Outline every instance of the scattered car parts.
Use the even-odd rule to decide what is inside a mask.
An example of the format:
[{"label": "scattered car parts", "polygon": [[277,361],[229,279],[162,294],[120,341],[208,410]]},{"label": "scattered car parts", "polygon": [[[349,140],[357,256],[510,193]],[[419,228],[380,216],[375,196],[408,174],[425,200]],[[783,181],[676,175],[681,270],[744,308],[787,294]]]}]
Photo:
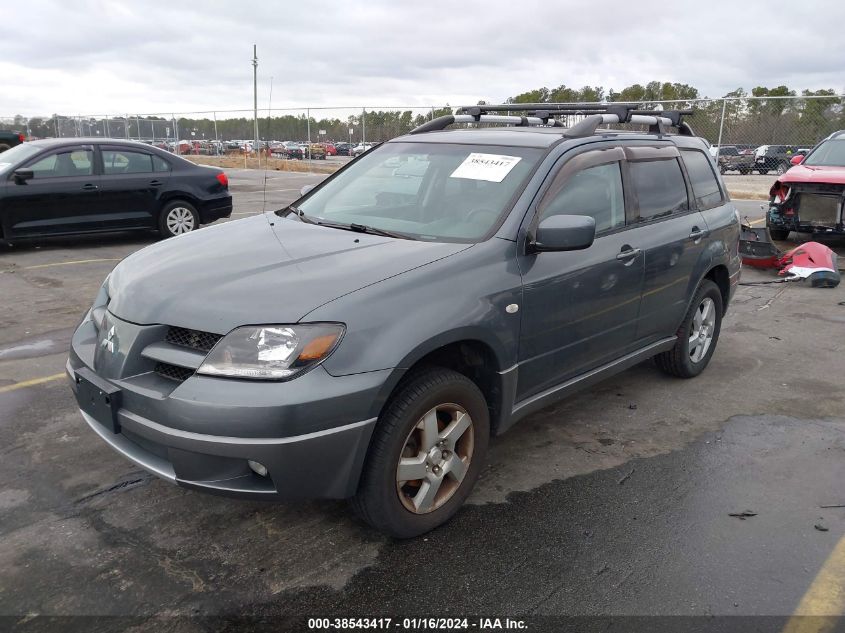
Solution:
[{"label": "scattered car parts", "polygon": [[764,227],[755,228],[748,225],[742,225],[739,248],[743,264],[759,268],[777,268],[784,281],[809,280],[813,287],[836,287],[840,281],[836,253],[826,246],[817,242],[807,242],[784,253],[779,250],[773,242],[768,228]]}]

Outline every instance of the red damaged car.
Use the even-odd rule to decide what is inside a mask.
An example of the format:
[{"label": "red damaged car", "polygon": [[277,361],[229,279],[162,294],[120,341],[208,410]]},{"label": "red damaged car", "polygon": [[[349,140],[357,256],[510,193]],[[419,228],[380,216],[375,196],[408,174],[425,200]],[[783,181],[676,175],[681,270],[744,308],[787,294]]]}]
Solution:
[{"label": "red damaged car", "polygon": [[785,240],[790,231],[815,234],[845,235],[843,208],[845,201],[845,131],[839,131],[830,135],[818,145],[805,157],[798,155],[792,158],[792,167],[776,181],[770,191],[770,206],[767,216],[767,225],[774,240]]}]

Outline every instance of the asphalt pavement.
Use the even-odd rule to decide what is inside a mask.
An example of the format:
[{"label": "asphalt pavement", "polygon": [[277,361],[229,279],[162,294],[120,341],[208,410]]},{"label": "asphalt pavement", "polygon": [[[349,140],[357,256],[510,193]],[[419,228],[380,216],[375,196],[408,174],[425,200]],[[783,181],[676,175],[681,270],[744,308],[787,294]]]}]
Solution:
[{"label": "asphalt pavement", "polygon": [[[421,538],[399,542],[381,536],[354,519],[343,501],[267,504],[220,498],[176,488],[147,474],[112,452],[82,421],[62,375],[69,336],[105,276],[120,258],[158,239],[150,234],[57,239],[0,250],[0,483],[0,630],[212,630],[210,617],[258,616],[274,623],[291,616],[505,616],[535,619],[556,615],[617,617],[692,616],[747,616],[743,630],[788,627],[792,614],[842,614],[845,607],[845,507],[845,492],[845,402],[841,386],[845,289],[812,289],[801,284],[741,286],[725,320],[719,346],[707,371],[695,380],[672,379],[647,362],[526,419],[491,445],[489,462],[468,505],[450,523]],[[265,202],[264,173],[229,170],[237,218],[290,204],[302,186],[325,176],[268,172]],[[759,201],[736,203],[752,222],[761,219]],[[745,269],[742,281],[772,281],[771,273]]]}]

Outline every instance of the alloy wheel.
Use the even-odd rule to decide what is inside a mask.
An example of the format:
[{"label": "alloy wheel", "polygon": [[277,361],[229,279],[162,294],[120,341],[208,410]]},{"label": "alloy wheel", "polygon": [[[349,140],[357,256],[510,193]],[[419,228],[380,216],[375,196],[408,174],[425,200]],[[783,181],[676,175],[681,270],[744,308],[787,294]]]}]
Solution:
[{"label": "alloy wheel", "polygon": [[175,207],[168,212],[166,219],[166,225],[171,234],[177,235],[193,231],[195,228],[195,221],[193,213],[188,209],[184,207]]},{"label": "alloy wheel", "polygon": [[473,421],[467,411],[458,404],[445,403],[436,406],[424,414],[408,435],[402,450],[396,472],[397,493],[404,507],[414,514],[426,514],[439,508],[453,496],[460,486],[467,472],[473,455],[474,443]]},{"label": "alloy wheel", "polygon": [[691,361],[696,363],[701,361],[707,353],[713,341],[716,318],[715,302],[710,297],[705,297],[696,310],[691,326],[691,330],[689,338],[689,353]]}]

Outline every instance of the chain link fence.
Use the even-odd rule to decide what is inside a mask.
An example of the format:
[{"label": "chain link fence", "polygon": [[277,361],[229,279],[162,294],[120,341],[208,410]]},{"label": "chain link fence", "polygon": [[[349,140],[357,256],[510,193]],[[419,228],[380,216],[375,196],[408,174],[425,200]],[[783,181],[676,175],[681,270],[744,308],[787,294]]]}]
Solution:
[{"label": "chain link fence", "polygon": [[209,154],[216,155],[256,151],[255,140],[257,136],[261,148],[269,151],[273,144],[291,142],[303,144],[320,143],[325,145],[376,143],[404,134],[432,118],[453,111],[447,106],[382,108],[352,107],[289,108],[259,110],[257,123],[252,110],[236,110],[146,114],[53,116],[29,117],[21,115],[0,117],[0,128],[24,132],[28,139],[82,137],[116,138],[138,140],[181,154]]},{"label": "chain link fence", "polygon": [[[447,105],[420,107],[326,107],[260,110],[256,123],[252,110],[239,110],[145,114],[17,116],[0,117],[0,128],[23,132],[31,139],[54,137],[93,137],[135,139],[181,154],[220,154],[255,152],[258,148],[270,152],[275,143],[294,142],[303,144],[320,143],[345,146],[384,141],[406,133],[415,127],[440,115],[454,112],[454,108]],[[642,102],[642,109],[677,109],[694,111],[687,120],[695,132],[723,151],[730,147],[742,152],[752,152],[761,146],[783,146],[789,153],[810,148],[831,132],[845,128],[845,95],[827,96],[775,97],[752,97],[652,102]],[[253,147],[257,136],[261,148]]]}]

